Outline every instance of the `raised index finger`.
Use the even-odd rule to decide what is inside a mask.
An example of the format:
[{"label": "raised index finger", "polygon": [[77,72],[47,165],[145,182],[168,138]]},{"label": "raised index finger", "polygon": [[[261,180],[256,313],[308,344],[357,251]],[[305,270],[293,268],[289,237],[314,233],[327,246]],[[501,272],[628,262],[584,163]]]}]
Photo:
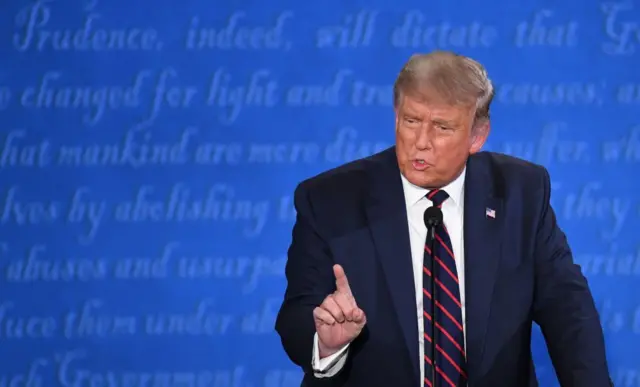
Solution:
[{"label": "raised index finger", "polygon": [[337,264],[333,266],[334,275],[336,280],[336,287],[338,292],[348,295],[352,295],[350,287],[344,270],[341,266]]}]

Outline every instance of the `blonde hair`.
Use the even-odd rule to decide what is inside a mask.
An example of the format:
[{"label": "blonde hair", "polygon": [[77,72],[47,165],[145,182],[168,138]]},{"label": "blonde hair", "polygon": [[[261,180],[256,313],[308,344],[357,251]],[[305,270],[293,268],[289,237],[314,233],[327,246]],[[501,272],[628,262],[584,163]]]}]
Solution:
[{"label": "blonde hair", "polygon": [[447,51],[436,51],[426,54],[418,54],[411,56],[400,72],[395,82],[393,90],[394,107],[398,106],[403,96],[408,95],[423,97],[434,97],[443,102],[454,105],[475,105],[475,122],[486,120],[490,118],[489,109],[494,96],[494,87],[484,67],[473,59]]}]

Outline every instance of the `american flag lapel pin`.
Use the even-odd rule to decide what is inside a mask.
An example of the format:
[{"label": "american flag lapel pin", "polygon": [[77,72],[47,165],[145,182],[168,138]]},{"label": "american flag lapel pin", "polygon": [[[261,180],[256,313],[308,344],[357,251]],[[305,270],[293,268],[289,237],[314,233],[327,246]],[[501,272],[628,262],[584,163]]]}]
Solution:
[{"label": "american flag lapel pin", "polygon": [[485,212],[487,217],[490,218],[495,219],[496,215],[495,210],[487,207]]}]

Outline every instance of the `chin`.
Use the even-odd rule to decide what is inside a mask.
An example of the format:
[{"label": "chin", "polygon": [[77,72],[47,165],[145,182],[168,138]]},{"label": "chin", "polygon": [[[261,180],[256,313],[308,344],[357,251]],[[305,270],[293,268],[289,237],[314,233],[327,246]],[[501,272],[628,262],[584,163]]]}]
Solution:
[{"label": "chin", "polygon": [[421,187],[426,188],[434,186],[435,180],[431,177],[429,173],[424,171],[416,171],[411,168],[408,168],[408,172],[405,171],[404,175],[407,180],[411,183],[417,186]]}]

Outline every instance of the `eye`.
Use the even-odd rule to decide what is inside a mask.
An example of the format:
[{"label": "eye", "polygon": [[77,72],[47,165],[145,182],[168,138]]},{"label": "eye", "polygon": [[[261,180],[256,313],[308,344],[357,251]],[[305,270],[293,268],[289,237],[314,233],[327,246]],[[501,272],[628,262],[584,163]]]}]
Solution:
[{"label": "eye", "polygon": [[420,123],[420,120],[412,117],[405,117],[404,120],[407,124],[412,125],[416,125]]}]

